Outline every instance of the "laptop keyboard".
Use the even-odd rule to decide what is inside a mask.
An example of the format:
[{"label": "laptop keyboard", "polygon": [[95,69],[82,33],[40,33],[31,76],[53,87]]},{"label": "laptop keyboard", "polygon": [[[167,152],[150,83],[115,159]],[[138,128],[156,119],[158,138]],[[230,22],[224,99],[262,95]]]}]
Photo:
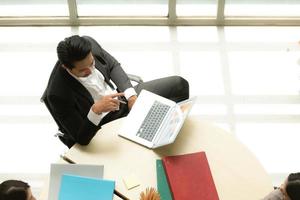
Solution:
[{"label": "laptop keyboard", "polygon": [[142,138],[151,142],[153,139],[159,127],[170,108],[170,106],[159,102],[155,100],[149,111],[142,124],[139,129],[137,134],[136,135]]}]

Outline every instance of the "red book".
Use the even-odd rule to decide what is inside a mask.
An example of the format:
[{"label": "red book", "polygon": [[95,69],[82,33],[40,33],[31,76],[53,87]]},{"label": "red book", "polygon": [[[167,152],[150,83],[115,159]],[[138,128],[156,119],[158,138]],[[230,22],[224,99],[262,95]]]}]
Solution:
[{"label": "red book", "polygon": [[174,200],[219,200],[217,192],[213,179],[206,156],[205,152],[198,152],[189,154],[172,156],[168,156],[162,159],[164,167],[170,188]]}]

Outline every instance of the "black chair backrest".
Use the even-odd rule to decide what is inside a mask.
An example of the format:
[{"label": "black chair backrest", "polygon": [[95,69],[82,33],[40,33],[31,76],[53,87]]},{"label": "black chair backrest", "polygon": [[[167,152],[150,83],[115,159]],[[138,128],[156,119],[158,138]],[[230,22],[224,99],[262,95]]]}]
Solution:
[{"label": "black chair backrest", "polygon": [[59,61],[58,61],[54,67],[52,71],[50,76],[49,81],[45,90],[40,100],[41,102],[45,104],[52,117],[55,121],[58,127],[58,130],[63,133],[65,133],[63,126],[61,125],[58,119],[56,119],[50,106],[47,98],[48,93],[47,91],[50,80],[52,80],[52,76],[53,77],[55,73],[61,65]]},{"label": "black chair backrest", "polygon": [[45,104],[52,117],[56,123],[58,127],[58,133],[55,134],[61,141],[63,143],[69,148],[71,148],[75,143],[74,139],[70,138],[70,136],[66,135],[63,127],[60,123],[59,120],[57,120],[53,114],[53,112],[49,104],[47,97],[47,88],[46,88],[40,100],[41,102]]},{"label": "black chair backrest", "polygon": [[51,109],[51,108],[47,99],[47,88],[46,88],[40,100],[41,102],[45,104],[52,117],[55,121],[58,127],[58,130],[63,133],[64,132],[62,126],[58,120],[54,117],[53,112]]}]

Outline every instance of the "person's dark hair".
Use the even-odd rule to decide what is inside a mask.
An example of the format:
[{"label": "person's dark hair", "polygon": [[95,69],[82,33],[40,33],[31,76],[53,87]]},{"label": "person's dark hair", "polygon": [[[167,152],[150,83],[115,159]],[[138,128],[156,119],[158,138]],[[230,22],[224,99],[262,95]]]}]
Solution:
[{"label": "person's dark hair", "polygon": [[292,173],[288,176],[287,180],[286,191],[291,200],[299,200],[300,198],[300,172],[296,173]]},{"label": "person's dark hair", "polygon": [[74,68],[73,62],[78,61],[79,61],[84,59],[91,51],[91,43],[86,39],[77,35],[73,35],[73,36],[66,38],[58,44],[57,49],[57,53],[59,61],[63,64],[69,69],[70,69]]},{"label": "person's dark hair", "polygon": [[25,182],[17,180],[9,180],[2,182],[0,185],[0,200],[26,200],[27,198],[27,192],[28,188],[30,188],[29,184]]}]

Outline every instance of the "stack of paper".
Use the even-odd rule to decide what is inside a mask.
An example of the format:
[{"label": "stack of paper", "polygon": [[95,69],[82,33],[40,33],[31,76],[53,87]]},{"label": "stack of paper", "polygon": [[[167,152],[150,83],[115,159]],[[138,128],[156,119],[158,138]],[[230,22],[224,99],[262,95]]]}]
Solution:
[{"label": "stack of paper", "polygon": [[90,177],[101,179],[103,178],[104,165],[96,165],[76,164],[51,164],[50,177],[49,189],[48,196],[48,200],[57,200],[58,198],[59,190],[60,188],[61,178],[63,174],[69,174],[81,176]]}]

